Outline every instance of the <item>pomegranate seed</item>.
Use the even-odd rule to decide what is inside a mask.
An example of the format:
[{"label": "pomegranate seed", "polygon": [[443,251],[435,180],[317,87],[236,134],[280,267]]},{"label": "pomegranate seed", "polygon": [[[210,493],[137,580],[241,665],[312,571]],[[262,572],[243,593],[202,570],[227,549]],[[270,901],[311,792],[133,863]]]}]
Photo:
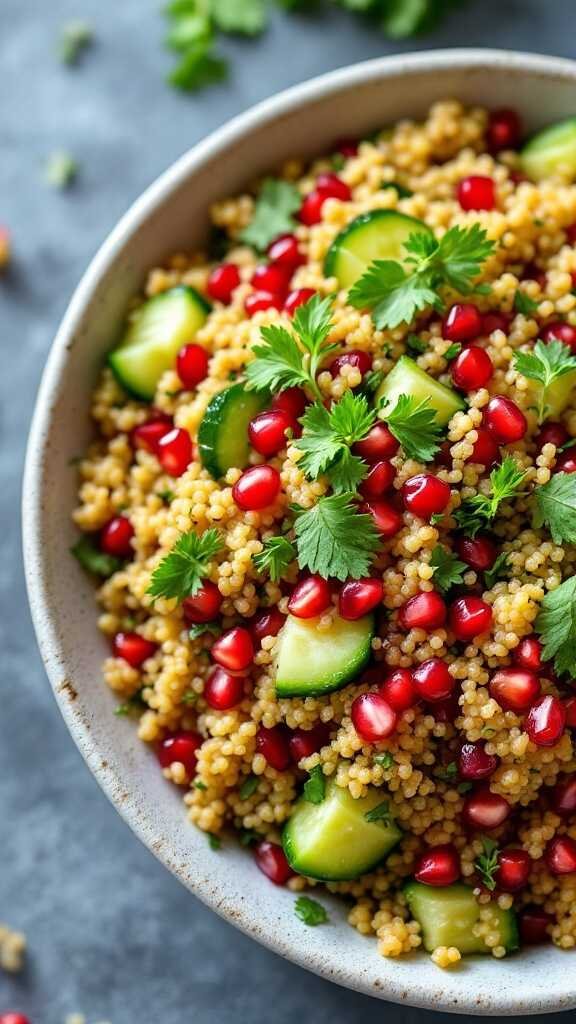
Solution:
[{"label": "pomegranate seed", "polygon": [[404,711],[413,706],[416,701],[416,692],[412,673],[407,669],[401,668],[391,672],[386,678],[380,687],[379,691],[393,709],[398,712]]},{"label": "pomegranate seed", "polygon": [[482,315],[482,335],[488,336],[498,329],[506,334],[513,318],[511,314],[503,313],[489,312]]},{"label": "pomegranate seed", "polygon": [[200,587],[195,594],[184,599],[182,605],[184,617],[191,623],[200,624],[212,622],[219,614],[222,602],[222,596],[216,584],[208,580],[203,580]]},{"label": "pomegranate seed", "polygon": [[247,669],[252,663],[254,655],[254,647],[250,632],[245,627],[234,627],[224,633],[214,641],[211,652],[212,659],[224,668],[232,672],[241,672]]},{"label": "pomegranate seed", "polygon": [[173,422],[171,417],[162,415],[148,421],[135,427],[131,433],[131,441],[134,448],[147,450],[153,454],[157,454],[158,448],[158,444],[162,437],[173,429]]},{"label": "pomegranate seed", "polygon": [[452,460],[451,447],[452,445],[450,441],[444,441],[440,446],[440,448],[436,456],[436,460],[437,464],[445,468],[452,469]]},{"label": "pomegranate seed", "polygon": [[564,702],[564,707],[566,715],[566,725],[570,728],[576,728],[576,697],[570,697]]},{"label": "pomegranate seed", "polygon": [[522,280],[532,280],[536,282],[542,291],[546,287],[547,281],[546,272],[534,263],[530,263],[525,266],[522,276]]},{"label": "pomegranate seed", "polygon": [[30,1024],[30,1020],[25,1015],[15,1011],[6,1011],[0,1015],[0,1024]]},{"label": "pomegranate seed", "polygon": [[216,667],[211,672],[206,681],[203,696],[209,706],[214,709],[222,711],[228,710],[239,704],[243,698],[245,677],[232,675],[221,667]]},{"label": "pomegranate seed", "polygon": [[343,366],[351,366],[358,369],[363,377],[367,373],[372,369],[373,361],[371,355],[361,350],[350,350],[332,360],[329,366],[330,372],[333,378],[337,378]]},{"label": "pomegranate seed", "polygon": [[255,291],[266,292],[285,297],[288,291],[289,276],[283,267],[271,263],[257,266],[251,279],[251,283]]},{"label": "pomegranate seed", "polygon": [[538,746],[552,746],[556,744],[563,734],[566,723],[566,712],[561,702],[557,697],[550,695],[543,695],[531,707],[524,721],[524,727],[531,741]]},{"label": "pomegranate seed", "polygon": [[563,781],[557,782],[551,792],[550,798],[553,810],[560,816],[572,816],[576,811],[576,776],[571,776]]},{"label": "pomegranate seed", "polygon": [[365,499],[378,498],[391,488],[397,472],[390,462],[382,461],[374,464],[370,469],[367,475],[359,487],[359,492]]},{"label": "pomegranate seed", "polygon": [[527,711],[538,697],[541,689],[539,680],[535,673],[526,669],[504,668],[496,671],[490,680],[489,687],[490,694],[503,710],[519,713]]},{"label": "pomegranate seed", "polygon": [[491,606],[475,595],[461,597],[452,603],[449,614],[449,625],[457,640],[464,642],[471,640],[490,629],[493,617]]},{"label": "pomegranate seed", "polygon": [[415,515],[424,519],[429,519],[432,515],[442,513],[450,501],[451,493],[449,485],[433,475],[426,473],[421,473],[407,479],[402,487],[401,493],[403,502],[406,508]]},{"label": "pomegranate seed", "polygon": [[462,812],[463,818],[468,827],[477,830],[493,830],[505,822],[511,813],[511,808],[505,798],[498,794],[492,792],[486,787],[481,787],[466,798]]},{"label": "pomegranate seed", "polygon": [[452,364],[451,373],[455,386],[465,391],[475,390],[484,387],[491,379],[493,372],[493,363],[487,352],[480,347],[471,345],[462,350]]},{"label": "pomegranate seed", "polygon": [[369,613],[381,603],[384,591],[383,584],[380,579],[370,577],[348,582],[343,585],[339,597],[339,615],[346,620],[356,620]]},{"label": "pomegranate seed", "polygon": [[261,645],[263,639],[267,636],[273,637],[278,635],[285,622],[286,618],[278,609],[274,607],[257,615],[252,622],[250,627],[253,639],[257,644]]},{"label": "pomegranate seed", "polygon": [[299,618],[307,619],[321,615],[332,604],[332,592],[329,583],[319,575],[311,575],[302,579],[293,590],[288,603],[288,609],[291,614]]},{"label": "pomegranate seed", "polygon": [[487,138],[488,146],[492,153],[496,153],[504,149],[512,149],[518,146],[522,132],[520,118],[516,111],[509,109],[494,110],[490,115],[487,130]]},{"label": "pomegranate seed", "polygon": [[169,475],[176,478],[181,476],[185,472],[193,457],[193,450],[191,438],[187,430],[180,428],[175,428],[160,439],[157,448],[158,459],[164,471]]},{"label": "pomegranate seed", "polygon": [[182,347],[177,356],[176,366],[178,376],[184,387],[190,389],[194,388],[207,376],[209,359],[208,354],[202,346],[195,344],[187,344]]},{"label": "pomegranate seed", "polygon": [[576,872],[576,842],[568,836],[557,836],[549,843],[545,853],[545,860],[548,867],[552,874],[557,875],[571,874]]},{"label": "pomegranate seed", "polygon": [[254,858],[259,869],[276,885],[284,885],[295,874],[290,867],[283,850],[280,845],[267,841],[261,841],[254,848]]},{"label": "pomegranate seed", "polygon": [[207,283],[207,290],[208,294],[213,300],[221,302],[227,306],[231,301],[233,292],[237,288],[241,281],[239,269],[235,263],[224,263],[215,268],[209,275]]},{"label": "pomegranate seed", "polygon": [[386,738],[395,731],[397,724],[397,714],[380,693],[369,692],[354,698],[351,709],[351,718],[355,729],[360,738],[372,742],[377,742]]},{"label": "pomegranate seed", "polygon": [[498,868],[495,876],[498,887],[507,892],[516,892],[522,889],[527,885],[532,865],[532,860],[528,852],[520,848],[509,848],[501,851],[498,855]]},{"label": "pomegranate seed", "polygon": [[448,665],[440,658],[434,657],[427,660],[411,671],[416,692],[419,698],[430,702],[443,701],[450,697],[456,684],[449,671]]},{"label": "pomegranate seed", "polygon": [[498,445],[489,432],[481,427],[476,428],[477,439],[474,444],[472,455],[466,460],[483,466],[489,468],[499,460],[499,450]]},{"label": "pomegranate seed", "polygon": [[271,728],[260,726],[256,735],[256,749],[264,758],[269,766],[279,771],[285,771],[290,763],[290,753],[287,732],[282,726],[277,725]]},{"label": "pomegranate seed", "polygon": [[541,330],[540,335],[545,342],[549,342],[552,340],[558,340],[569,346],[574,351],[576,351],[576,327],[566,323],[560,322],[554,322],[547,325]]},{"label": "pomegranate seed", "polygon": [[410,599],[400,608],[398,621],[402,629],[409,630],[415,628],[420,628],[428,631],[440,627],[445,623],[447,612],[446,605],[442,597],[436,591],[422,591]]},{"label": "pomegranate seed", "polygon": [[159,744],[157,754],[161,767],[167,768],[176,762],[183,764],[189,777],[196,771],[197,752],[203,741],[201,736],[191,731],[182,731],[168,736]]},{"label": "pomegranate seed", "polygon": [[346,158],[350,158],[355,157],[358,153],[358,143],[356,139],[349,138],[338,139],[334,144],[334,148],[335,152],[339,153]]},{"label": "pomegranate seed", "polygon": [[495,545],[488,537],[482,536],[478,536],[474,538],[461,537],[457,538],[455,543],[456,551],[460,559],[477,572],[483,572],[492,568],[497,556],[497,550]]},{"label": "pomegranate seed", "polygon": [[524,908],[520,911],[518,921],[521,941],[522,945],[531,945],[544,943],[551,940],[548,931],[549,926],[554,923],[554,918],[538,906],[530,906]]},{"label": "pomegranate seed", "polygon": [[307,403],[306,395],[300,388],[292,387],[283,391],[272,400],[272,410],[281,410],[287,413],[291,420],[295,422],[301,417],[305,410]]},{"label": "pomegranate seed", "polygon": [[459,757],[458,768],[461,779],[468,781],[477,781],[490,777],[498,767],[499,759],[496,755],[491,755],[486,752],[484,742],[467,742],[462,745]]},{"label": "pomegranate seed", "polygon": [[524,414],[512,400],[502,395],[498,395],[491,399],[486,408],[485,418],[486,426],[497,442],[504,444],[510,444],[520,441],[524,436],[527,430],[527,422]]},{"label": "pomegranate seed", "polygon": [[364,439],[353,446],[354,453],[364,459],[369,463],[373,463],[390,459],[397,454],[399,447],[399,443],[384,423],[378,423],[373,426]]},{"label": "pomegranate seed", "polygon": [[576,221],[570,225],[565,229],[568,242],[572,245],[576,244]]},{"label": "pomegranate seed", "polygon": [[442,333],[444,338],[453,342],[463,342],[472,340],[478,337],[482,328],[482,321],[478,309],[472,303],[458,303],[451,306],[443,322]]},{"label": "pomegranate seed", "polygon": [[132,557],[134,553],[131,543],[134,533],[134,529],[130,521],[124,516],[117,516],[110,520],[103,528],[100,534],[100,549],[107,554],[123,559]]},{"label": "pomegranate seed", "polygon": [[371,500],[362,504],[361,508],[361,512],[371,515],[374,521],[375,525],[381,536],[387,539],[395,535],[403,526],[403,520],[401,515],[394,506],[383,500]]},{"label": "pomegranate seed", "polygon": [[496,205],[495,182],[490,176],[472,175],[462,179],[457,186],[457,198],[462,210],[466,211],[477,210],[484,210],[489,211],[494,209]]},{"label": "pomegranate seed", "polygon": [[136,669],[140,668],[145,661],[153,656],[157,649],[157,645],[151,641],[146,639],[136,632],[119,632],[114,636],[112,644],[113,653],[115,657],[121,658],[125,661],[132,667]]},{"label": "pomegranate seed", "polygon": [[569,437],[567,430],[561,423],[553,421],[545,422],[536,438],[536,443],[540,450],[542,449],[545,444],[554,444],[556,448],[560,448],[568,441]]},{"label": "pomegranate seed", "polygon": [[272,409],[258,415],[250,421],[248,429],[249,440],[253,448],[260,454],[267,456],[275,455],[287,444],[286,432],[294,428],[294,422],[286,412],[280,409]]},{"label": "pomegranate seed", "polygon": [[452,694],[449,698],[435,702],[431,712],[437,722],[448,723],[453,724],[460,713],[460,707],[457,694]]},{"label": "pomegranate seed", "polygon": [[308,757],[320,750],[328,741],[329,737],[329,727],[324,723],[319,723],[311,729],[307,730],[299,728],[292,731],[289,738],[289,748],[292,759],[296,764],[303,759]]},{"label": "pomegranate seed", "polygon": [[281,485],[280,475],[274,467],[266,465],[258,465],[245,470],[232,489],[233,498],[238,507],[247,511],[259,510],[267,507],[275,501],[280,491]]},{"label": "pomegranate seed", "polygon": [[555,470],[558,472],[571,473],[576,472],[576,455],[571,447],[560,454],[556,462]]},{"label": "pomegranate seed", "polygon": [[344,201],[349,201],[352,196],[349,186],[342,181],[342,179],[332,172],[325,172],[318,175],[316,182],[316,186],[325,196],[338,199]]},{"label": "pomegranate seed", "polygon": [[290,291],[284,303],[283,309],[289,316],[293,316],[299,306],[303,305],[309,301],[316,293],[315,289],[307,288],[301,288]]},{"label": "pomegranate seed", "polygon": [[451,885],[460,878],[460,859],[456,848],[451,844],[442,844],[429,849],[418,858],[415,865],[414,874],[417,881],[431,886],[440,887]]},{"label": "pomegranate seed", "polygon": [[253,292],[246,297],[244,304],[245,311],[251,318],[255,313],[273,308],[280,310],[283,308],[283,296],[278,294],[262,290],[258,290]]},{"label": "pomegranate seed", "polygon": [[535,636],[529,636],[522,639],[517,647],[513,650],[512,655],[515,664],[524,669],[530,670],[534,672],[539,672],[543,670],[542,655],[542,644]]},{"label": "pomegranate seed", "polygon": [[300,221],[307,226],[312,226],[321,222],[322,216],[322,208],[324,204],[329,197],[323,192],[318,189],[314,189],[303,200],[298,216]]},{"label": "pomegranate seed", "polygon": [[267,250],[267,254],[271,262],[289,272],[289,277],[301,265],[305,262],[305,255],[300,251],[296,236],[292,234],[281,235],[271,243]]}]

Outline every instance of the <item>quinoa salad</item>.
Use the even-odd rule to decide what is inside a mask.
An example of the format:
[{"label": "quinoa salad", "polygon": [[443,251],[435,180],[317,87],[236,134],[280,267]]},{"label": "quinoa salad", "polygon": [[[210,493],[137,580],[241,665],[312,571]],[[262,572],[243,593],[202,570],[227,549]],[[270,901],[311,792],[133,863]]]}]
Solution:
[{"label": "quinoa salad", "polygon": [[452,967],[466,954],[506,955],[531,943],[576,944],[576,449],[576,118],[544,129],[527,141],[515,111],[470,109],[448,99],[434,105],[423,122],[404,120],[363,140],[340,140],[328,155],[309,164],[293,158],[239,197],[223,199],[212,208],[213,233],[204,252],[176,253],[152,270],[113,346],[92,399],[97,438],[80,462],[77,559],[98,580],[99,626],[111,644],[103,675],[117,699],[116,714],[130,716],[168,781],[181,789],[187,815],[221,858],[237,839],[270,882],[292,889],[303,927],[327,921],[322,891],[342,894],[350,924],[391,958],[425,949],[439,967]]}]

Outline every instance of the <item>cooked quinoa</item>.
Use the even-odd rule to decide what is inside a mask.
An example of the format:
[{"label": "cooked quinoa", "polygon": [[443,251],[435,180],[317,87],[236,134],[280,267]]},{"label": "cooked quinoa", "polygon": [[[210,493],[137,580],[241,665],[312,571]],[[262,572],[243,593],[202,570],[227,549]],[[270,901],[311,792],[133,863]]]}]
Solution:
[{"label": "cooked quinoa", "polygon": [[23,933],[15,930],[6,924],[0,922],[0,968],[11,973],[17,973],[23,969],[26,949],[26,938]]},{"label": "cooked quinoa", "polygon": [[[135,633],[149,642],[149,656],[136,667],[123,657],[110,655],[104,663],[104,677],[123,710],[137,717],[139,738],[156,750],[175,736],[199,735],[195,765],[162,757],[165,779],[180,787],[190,822],[213,837],[236,832],[258,853],[262,840],[277,845],[306,780],[316,767],[357,800],[379,788],[403,836],[381,865],[353,880],[324,883],[286,871],[284,879],[291,890],[319,895],[323,885],[348,899],[348,922],[362,934],[375,936],[382,956],[397,957],[422,945],[422,928],[410,911],[403,887],[431,848],[449,844],[456,852],[461,880],[471,883],[480,908],[474,933],[497,959],[506,953],[495,910],[545,911],[543,931],[562,950],[576,945],[576,872],[553,873],[545,853],[559,836],[576,842],[576,817],[557,814],[549,795],[576,770],[571,731],[566,726],[552,745],[535,744],[524,727],[525,713],[502,708],[488,687],[495,671],[513,666],[519,642],[531,635],[544,598],[576,573],[576,545],[554,542],[548,529],[532,525],[530,493],[551,480],[562,454],[554,442],[542,441],[530,381],[514,367],[514,353],[536,341],[545,326],[561,320],[576,332],[576,186],[561,178],[534,183],[523,178],[515,150],[488,151],[488,112],[449,101],[435,104],[424,122],[403,121],[356,147],[345,146],[336,166],[349,198],[326,197],[316,223],[297,222],[294,232],[302,257],[289,286],[333,298],[329,341],[345,352],[366,353],[382,380],[406,353],[430,376],[451,387],[452,344],[441,314],[428,308],[409,323],[378,330],[369,311],[354,307],[335,278],[324,276],[324,260],[338,233],[358,215],[376,210],[395,210],[423,221],[439,239],[453,226],[481,225],[494,246],[478,280],[491,288],[468,298],[483,319],[478,342],[493,363],[489,383],[464,393],[465,407],[453,413],[445,430],[442,457],[430,462],[407,457],[403,447],[390,460],[395,473],[391,493],[402,520],[395,535],[384,539],[370,569],[383,583],[368,669],[339,689],[324,695],[279,697],[275,688],[278,633],[260,638],[240,701],[225,711],[210,707],[202,694],[212,669],[213,633],[191,628],[180,601],[148,593],[152,575],[182,535],[217,528],[223,546],[210,562],[207,578],[221,595],[218,628],[227,631],[273,608],[286,616],[292,590],[301,576],[295,559],[277,583],[253,564],[266,540],[285,531],[292,506],[309,509],[330,490],[325,474],[311,480],[301,467],[302,452],[294,435],[271,457],[250,450],[249,465],[267,464],[279,472],[282,488],[266,508],[240,509],[232,492],[245,467],[231,467],[217,480],[203,467],[196,446],[182,475],[168,475],[154,452],[134,442],[137,429],[161,413],[194,441],[211,399],[242,376],[266,325],[293,326],[289,314],[272,306],[249,314],[252,276],[263,259],[238,237],[253,220],[257,192],[224,199],[212,208],[212,221],[226,241],[226,263],[238,267],[239,281],[226,304],[216,300],[193,340],[209,355],[207,376],[187,391],[174,367],[161,375],[151,404],[128,397],[109,367],[103,370],[91,404],[98,435],[80,465],[80,502],[73,519],[81,531],[98,536],[119,515],[131,523],[130,556],[98,587],[99,627],[107,637]],[[449,625],[403,628],[397,614],[410,598],[435,591],[432,551],[439,546],[454,553],[461,505],[477,494],[490,495],[489,469],[471,458],[492,396],[510,398],[527,420],[523,437],[501,448],[525,474],[515,498],[503,502],[487,532],[507,563],[499,578],[487,578],[468,564],[446,603],[465,593],[478,596],[491,614],[490,628],[462,643]],[[453,707],[421,699],[399,713],[393,732],[377,742],[362,737],[353,724],[353,703],[395,669],[413,670],[434,658],[444,661],[454,682]],[[482,786],[507,801],[512,814],[493,829],[471,829],[462,811],[474,788],[455,771],[463,744],[476,744],[495,766]],[[218,262],[205,253],[178,253],[149,273],[141,302],[183,283],[209,296],[209,278]],[[486,834],[499,851],[520,847],[530,857],[528,879],[514,894],[487,883],[477,866],[486,852]],[[321,748],[280,770],[271,766],[257,741],[262,727],[284,738],[323,726]],[[441,515],[420,518],[399,501],[405,482],[430,471],[449,487],[450,499]],[[327,405],[362,385],[361,367],[344,359],[336,373],[323,367],[316,384]],[[331,156],[307,165],[294,158],[277,172],[305,198],[315,191],[318,175],[335,172]],[[458,198],[459,183],[474,176],[491,179],[496,197],[494,209],[463,210]],[[538,672],[541,693],[566,702],[570,683],[545,662]],[[449,943],[430,950],[437,966],[452,967],[461,953]],[[573,402],[558,417],[565,440],[576,439],[576,407]],[[339,607],[335,587],[332,602],[317,618],[318,632],[329,630]],[[446,289],[442,295],[447,308],[460,297]]]}]

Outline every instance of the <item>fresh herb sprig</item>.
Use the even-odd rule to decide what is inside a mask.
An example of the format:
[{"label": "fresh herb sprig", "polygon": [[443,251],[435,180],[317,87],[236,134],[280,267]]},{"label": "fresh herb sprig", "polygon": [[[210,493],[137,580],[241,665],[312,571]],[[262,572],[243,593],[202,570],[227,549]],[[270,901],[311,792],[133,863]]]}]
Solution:
[{"label": "fresh herb sprig", "polygon": [[352,494],[345,493],[321,497],[313,507],[306,510],[296,509],[295,530],[299,566],[327,578],[334,578],[342,581],[361,578],[367,575],[373,558],[380,546],[380,538],[372,517],[368,514],[360,513],[354,503]]},{"label": "fresh herb sprig", "polygon": [[335,493],[354,492],[368,470],[367,464],[359,457],[351,453],[350,449],[353,444],[363,439],[372,427],[376,417],[375,411],[369,407],[366,397],[362,394],[356,395],[351,391],[347,391],[342,398],[328,411],[323,404],[315,403],[307,408],[301,420],[303,427],[302,436],[293,443],[303,454],[298,464],[309,478],[314,480],[326,473]]},{"label": "fresh herb sprig", "polygon": [[501,552],[498,555],[491,568],[484,571],[484,578],[487,589],[491,589],[498,580],[505,577],[510,569],[510,561],[508,552]]},{"label": "fresh herb sprig", "polygon": [[84,21],[80,20],[71,20],[63,25],[60,37],[58,51],[60,59],[64,64],[73,65],[78,62],[83,52],[92,44],[94,37],[94,33],[91,25]]},{"label": "fresh herb sprig", "polygon": [[295,913],[303,923],[309,926],[316,926],[325,923],[329,920],[326,909],[317,901],[305,896],[300,896],[296,899],[294,907]]},{"label": "fresh herb sprig", "polygon": [[385,800],[366,812],[365,812],[364,817],[367,822],[372,823],[382,822],[389,825],[393,819],[390,807],[390,802]]},{"label": "fresh herb sprig", "polygon": [[535,622],[535,630],[540,636],[544,645],[542,655],[544,661],[553,660],[555,671],[560,675],[566,672],[572,679],[576,678],[576,576],[572,576],[563,582],[560,586],[546,594]]},{"label": "fresh herb sprig", "polygon": [[383,419],[391,432],[402,447],[407,457],[422,462],[432,461],[439,449],[442,429],[437,420],[436,413],[428,398],[420,400],[408,395],[400,395],[394,407],[388,412],[384,406],[381,413]]},{"label": "fresh herb sprig", "polygon": [[118,557],[104,553],[100,550],[92,536],[84,534],[70,550],[83,569],[98,577],[108,578],[121,568],[123,562]]},{"label": "fresh herb sprig", "polygon": [[554,474],[546,484],[536,487],[534,491],[536,506],[534,517],[534,525],[539,528],[545,525],[549,530],[555,544],[570,543],[576,543],[576,474],[561,472]]},{"label": "fresh herb sprig", "polygon": [[451,552],[446,549],[441,545],[437,545],[432,551],[430,559],[430,564],[434,569],[433,581],[435,588],[445,595],[452,587],[463,583],[463,575],[469,568],[467,564],[461,561]]},{"label": "fresh herb sprig", "polygon": [[321,765],[316,765],[309,773],[309,777],[305,783],[303,789],[304,799],[313,804],[319,804],[323,802],[325,798],[326,783],[326,779]]},{"label": "fresh herb sprig", "polygon": [[474,865],[480,876],[484,887],[490,891],[496,890],[496,874],[499,866],[498,859],[499,848],[497,842],[485,836],[482,840],[483,850],[474,863]]},{"label": "fresh herb sprig", "polygon": [[576,371],[576,357],[569,346],[558,340],[554,339],[547,343],[538,340],[531,351],[517,351],[514,355],[514,368],[525,377],[540,384],[537,412],[539,424],[548,416],[547,400],[550,389],[554,383],[565,375]]},{"label": "fresh herb sprig", "polygon": [[240,240],[260,252],[265,252],[270,243],[280,235],[292,232],[295,226],[294,214],[298,211],[303,199],[295,185],[282,179],[268,178],[263,182],[256,201],[252,218],[250,222],[239,235]]},{"label": "fresh herb sprig", "polygon": [[211,564],[222,548],[223,542],[218,530],[212,528],[199,535],[193,530],[181,536],[172,549],[164,558],[153,572],[147,593],[154,597],[177,598],[181,600],[189,596],[194,596],[201,587],[202,581],[209,573]]},{"label": "fresh herb sprig", "polygon": [[296,559],[296,547],[284,536],[275,536],[264,540],[263,545],[263,550],[253,556],[252,560],[254,566],[259,573],[268,573],[271,582],[277,582],[283,577],[290,565]]},{"label": "fresh herb sprig", "polygon": [[502,502],[516,496],[526,474],[518,466],[515,460],[510,456],[506,456],[502,463],[490,472],[491,495],[478,494],[470,498],[465,499],[461,506],[453,514],[460,527],[466,531],[470,537],[475,537],[479,531],[489,525],[494,520]]}]

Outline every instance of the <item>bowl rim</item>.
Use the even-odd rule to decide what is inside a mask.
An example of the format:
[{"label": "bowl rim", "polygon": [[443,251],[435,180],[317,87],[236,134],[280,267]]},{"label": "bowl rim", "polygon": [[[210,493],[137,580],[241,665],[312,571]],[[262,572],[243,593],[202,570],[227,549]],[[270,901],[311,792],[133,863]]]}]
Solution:
[{"label": "bowl rim", "polygon": [[443,992],[441,974],[436,990],[421,990],[413,996],[407,989],[405,979],[384,983],[378,991],[362,977],[355,978],[338,962],[313,963],[303,950],[284,947],[274,921],[266,927],[257,918],[257,910],[246,905],[232,919],[204,877],[184,881],[151,822],[145,820],[131,792],[119,800],[114,781],[95,753],[89,729],[61,691],[62,665],[58,632],[50,615],[45,576],[45,560],[39,527],[43,517],[42,475],[52,419],[55,413],[53,398],[65,367],[72,338],[99,283],[112,266],[127,240],[186,179],[249,132],[300,107],[345,89],[385,78],[439,70],[491,68],[576,80],[576,60],[527,52],[492,48],[448,48],[436,50],[386,56],[339,68],[279,92],[237,115],[185,152],[152,182],[122,216],[96,252],[75,289],[52,344],[41,379],[28,438],[22,486],[22,527],[26,586],[38,645],[56,700],[73,739],[96,780],[123,819],[160,862],[210,908],[259,943],[310,971],[351,989],[383,999],[430,1009],[477,1014],[525,1014],[566,1010],[576,1006],[576,981],[571,991],[539,993],[538,1005],[532,1006],[511,991],[500,989],[479,1001],[473,986],[457,998]]}]

